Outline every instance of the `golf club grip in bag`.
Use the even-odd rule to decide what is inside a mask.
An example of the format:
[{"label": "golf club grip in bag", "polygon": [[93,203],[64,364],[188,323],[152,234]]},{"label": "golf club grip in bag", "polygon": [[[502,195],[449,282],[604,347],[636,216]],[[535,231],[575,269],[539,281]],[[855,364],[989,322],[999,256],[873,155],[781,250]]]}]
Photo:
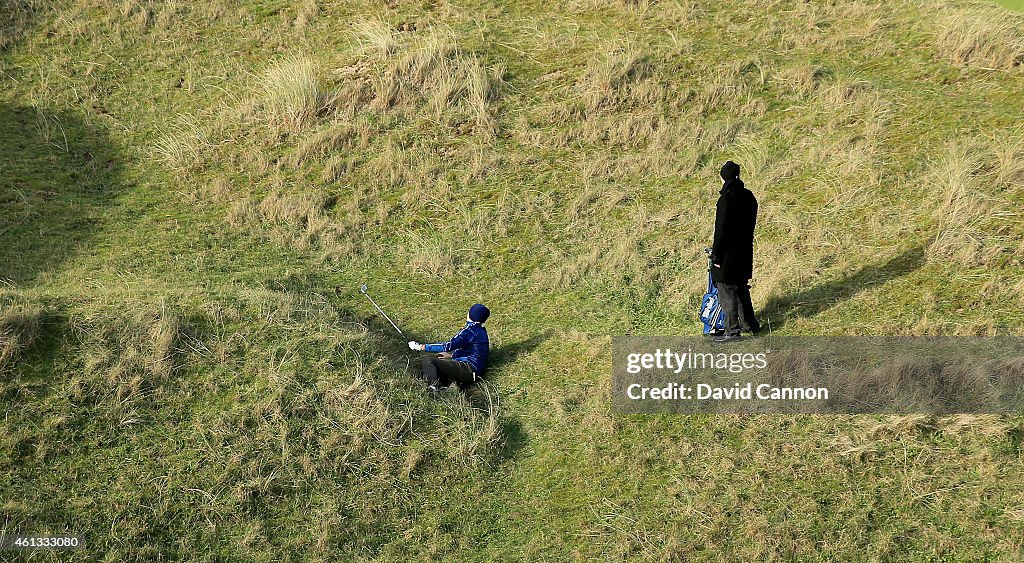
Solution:
[{"label": "golf club grip in bag", "polygon": [[702,299],[699,316],[703,324],[703,334],[720,331],[724,330],[725,316],[720,303],[717,287],[714,284],[711,273],[712,263],[711,254],[713,249],[709,247],[704,249],[708,257],[708,266],[707,289]]}]

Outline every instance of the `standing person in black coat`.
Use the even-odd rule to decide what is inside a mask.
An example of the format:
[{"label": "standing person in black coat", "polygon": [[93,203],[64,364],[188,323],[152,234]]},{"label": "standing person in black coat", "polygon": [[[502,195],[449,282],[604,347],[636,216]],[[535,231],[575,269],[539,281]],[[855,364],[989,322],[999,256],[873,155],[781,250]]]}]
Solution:
[{"label": "standing person in black coat", "polygon": [[756,335],[760,330],[760,326],[754,314],[748,282],[752,276],[753,256],[753,237],[758,206],[756,199],[739,178],[741,166],[729,160],[722,167],[720,173],[723,184],[717,204],[712,259],[712,279],[716,284],[721,304],[726,314],[724,332],[714,338],[714,342],[727,342],[740,339],[741,330]]}]

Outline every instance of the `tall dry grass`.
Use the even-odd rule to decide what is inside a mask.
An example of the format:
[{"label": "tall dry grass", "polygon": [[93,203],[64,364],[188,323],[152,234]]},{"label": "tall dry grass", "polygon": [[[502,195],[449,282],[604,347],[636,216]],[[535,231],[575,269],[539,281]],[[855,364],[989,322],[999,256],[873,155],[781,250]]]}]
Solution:
[{"label": "tall dry grass", "polygon": [[[116,510],[123,518],[156,523],[165,529],[191,529],[214,522],[238,532],[229,540],[231,553],[252,553],[254,538],[266,537],[247,526],[263,512],[263,499],[302,504],[297,525],[316,536],[310,551],[325,554],[336,549],[339,537],[349,537],[340,518],[322,530],[323,519],[331,519],[339,507],[310,507],[309,498],[367,499],[400,485],[432,480],[440,463],[450,475],[475,475],[493,468],[501,453],[503,416],[487,390],[471,396],[425,397],[416,381],[385,352],[388,344],[358,320],[306,286],[308,280],[300,278],[269,281],[288,289],[231,288],[193,304],[125,300],[124,293],[102,291],[70,313],[55,360],[75,365],[73,370],[51,381],[5,381],[0,391],[19,396],[5,411],[6,430],[0,438],[0,449],[15,472],[39,477],[37,464],[51,464],[56,459],[82,460],[90,455],[80,449],[127,443],[148,454],[138,459],[119,456],[112,464],[86,459],[89,470],[75,477],[81,483],[99,483],[111,501],[172,490],[182,492],[161,502],[157,511],[145,506]],[[28,521],[49,513],[37,485],[34,492],[20,491],[16,499],[34,507],[21,511],[13,522]],[[150,537],[147,526],[125,526],[118,535],[138,543],[144,556],[157,553],[145,546]],[[189,506],[182,517],[167,517],[166,507]],[[285,335],[302,335],[282,346]],[[391,518],[361,513],[360,518]]]},{"label": "tall dry grass", "polygon": [[[734,113],[737,108],[744,107],[755,89],[764,85],[767,79],[767,75],[764,71],[763,66],[753,61],[746,61],[738,60],[726,65],[714,65],[703,70],[704,78],[695,100],[701,114],[708,115],[724,110]],[[742,116],[742,111],[736,113]]]},{"label": "tall dry grass", "polygon": [[[457,127],[466,122],[470,131],[489,137],[494,135],[497,125],[492,106],[500,91],[506,70],[502,63],[487,66],[477,55],[465,52],[458,43],[455,33],[448,27],[432,27],[419,32],[401,32],[381,19],[368,19],[353,24],[353,32],[359,44],[356,62],[339,71],[342,81],[336,89],[333,102],[339,112],[352,116],[361,109],[381,113],[408,113],[412,110],[423,109],[438,122]],[[368,92],[370,106],[359,108]]]},{"label": "tall dry grass", "polygon": [[883,42],[882,48],[892,45],[883,43],[888,39],[881,33],[891,16],[883,4],[853,0],[846,2],[825,3],[813,2],[757,2],[768,18],[750,24],[757,26],[752,31],[759,44],[776,44],[788,51],[839,52],[852,49],[879,49],[874,44],[879,41]]},{"label": "tall dry grass", "polygon": [[591,59],[583,75],[577,85],[588,113],[593,113],[615,103],[617,91],[631,83],[639,81],[643,76],[643,54],[638,48],[628,43],[607,50],[605,56]]},{"label": "tall dry grass", "polygon": [[[271,163],[262,149],[276,144],[288,136],[305,130],[315,125],[319,115],[327,109],[331,94],[321,86],[316,65],[311,58],[300,56],[292,56],[271,65],[251,83],[252,91],[247,95],[228,94],[230,103],[226,108],[213,112],[198,112],[177,117],[153,144],[152,151],[165,165],[176,171],[190,173],[213,161],[218,156],[234,162],[245,160],[261,175],[270,172]],[[317,153],[328,149],[321,146],[331,139],[321,138],[300,149],[300,153]],[[220,147],[226,147],[225,154],[219,155]],[[248,143],[239,142],[247,136]],[[251,130],[258,126],[258,134]]]},{"label": "tall dry grass", "polygon": [[954,63],[961,65],[971,65],[989,69],[1006,70],[1019,66],[1024,62],[1024,19],[1004,9],[977,5],[948,12],[941,21],[937,37],[938,48]]},{"label": "tall dry grass", "polygon": [[292,155],[292,161],[295,166],[310,160],[319,160],[336,154],[341,151],[354,147],[357,143],[365,145],[367,139],[357,128],[349,124],[343,123],[318,132],[301,141]]},{"label": "tall dry grass", "polygon": [[950,261],[965,266],[990,266],[1001,260],[1017,248],[1013,237],[1019,235],[1021,222],[1020,214],[1006,197],[1007,189],[1012,189],[1012,182],[1019,182],[1020,166],[1017,159],[1024,155],[1024,150],[1007,148],[1005,139],[1001,148],[993,151],[989,142],[968,139],[949,143],[941,153],[930,162],[925,178],[926,183],[933,188],[933,219],[937,225],[937,233],[927,252],[929,259]]},{"label": "tall dry grass", "polygon": [[322,91],[314,62],[310,58],[303,56],[292,56],[276,63],[267,68],[259,78],[258,87],[262,90],[259,98],[263,117],[269,121],[280,125],[289,130],[297,130],[312,122],[321,108],[321,97]]},{"label": "tall dry grass", "polygon": [[212,146],[209,137],[209,129],[197,118],[190,116],[182,116],[168,127],[164,134],[155,141],[152,148],[153,153],[167,166],[173,170],[180,172],[187,172],[203,164],[208,150]]},{"label": "tall dry grass", "polygon": [[[228,221],[234,225],[265,225],[273,238],[307,250],[316,247],[333,254],[353,247],[347,234],[363,225],[383,223],[399,204],[407,211],[441,204],[438,183],[446,181],[453,164],[450,150],[409,144],[409,122],[445,130],[445,136],[473,135],[492,140],[498,127],[495,105],[503,90],[504,64],[486,64],[477,54],[464,52],[450,28],[435,27],[416,32],[400,32],[382,20],[369,18],[352,26],[358,45],[350,53],[352,63],[334,72],[333,82],[323,81],[311,56],[293,56],[270,66],[252,82],[253,93],[234,97],[228,108],[212,119],[191,118],[156,143],[155,153],[175,170],[188,170],[217,156],[247,166],[266,195],[229,202]],[[327,213],[320,199],[297,196],[293,185],[284,190],[283,165],[309,172],[326,185],[336,185],[348,192],[336,213]],[[465,182],[481,182],[493,160],[469,149],[458,152],[457,160],[465,163]],[[435,272],[451,272],[450,266],[433,263],[425,256],[409,256],[412,268]],[[269,157],[271,147],[285,147],[285,157]]]},{"label": "tall dry grass", "polygon": [[120,10],[121,16],[134,25],[137,31],[144,31],[152,25],[155,16],[152,6],[147,3],[136,0],[125,0],[121,3]]},{"label": "tall dry grass", "polygon": [[[664,55],[662,45],[599,41],[576,78],[563,68],[541,77],[529,97],[515,97],[517,121],[507,124],[516,143],[573,156],[555,167],[529,156],[507,161],[484,143],[497,133],[497,111],[504,92],[503,67],[464,49],[456,32],[442,25],[408,32],[380,19],[367,19],[352,25],[357,46],[343,56],[346,66],[334,71],[332,79],[289,99],[307,100],[266,111],[269,120],[285,124],[289,134],[254,148],[254,164],[266,176],[261,195],[232,203],[230,223],[265,227],[275,240],[339,257],[380,240],[353,240],[352,236],[415,216],[434,231],[425,234],[413,226],[410,242],[386,251],[410,269],[432,279],[455,275],[466,261],[451,234],[451,229],[467,227],[489,238],[488,222],[501,226],[498,232],[538,237],[552,264],[536,281],[551,287],[567,287],[591,278],[621,285],[627,278],[678,289],[691,283],[658,262],[634,264],[623,258],[653,251],[686,252],[686,248],[661,243],[665,225],[674,224],[673,237],[696,248],[709,236],[700,206],[675,202],[686,210],[676,214],[643,211],[626,185],[693,182],[698,177],[714,183],[716,159],[740,160],[755,189],[768,194],[796,179],[806,192],[803,203],[785,198],[773,204],[803,211],[809,201],[818,205],[809,218],[795,217],[796,211],[773,214],[774,236],[792,236],[793,244],[761,244],[763,262],[778,266],[761,272],[755,294],[760,300],[801,282],[786,272],[843,267],[828,258],[856,240],[856,233],[830,227],[830,221],[873,225],[889,197],[882,190],[892,104],[872,79],[840,74],[825,64],[783,64],[755,55],[713,64],[695,59],[678,38],[671,38],[683,63]],[[550,172],[563,167],[565,194],[513,196],[500,205],[476,191],[494,173]],[[324,209],[302,194],[302,185],[279,186],[283,164],[339,194],[336,208]],[[931,249],[933,260],[952,258],[949,249],[965,241],[949,223],[966,212],[947,213],[943,236]],[[816,22],[827,29],[846,8],[810,6]],[[765,120],[773,94],[793,112]],[[480,212],[471,214],[450,199],[469,193]],[[427,139],[459,139],[475,134],[474,147]],[[255,94],[255,108],[270,108],[267,91]],[[803,47],[824,46],[821,38],[807,40]],[[625,218],[630,212],[646,218],[642,224]],[[588,242],[572,250],[567,240]],[[305,113],[288,111],[286,107],[306,107]],[[315,83],[308,72],[299,84]],[[1013,151],[1007,147],[1004,159],[1011,163]],[[573,185],[585,191],[577,199]],[[283,148],[284,158],[271,156]],[[1006,175],[1018,174],[1008,165]]]},{"label": "tall dry grass", "polygon": [[317,0],[303,0],[297,9],[297,13],[295,21],[295,26],[298,30],[303,31],[309,26],[310,26],[320,12],[320,9]]},{"label": "tall dry grass", "polygon": [[400,32],[392,25],[381,19],[366,19],[357,21],[352,24],[352,29],[363,50],[369,55],[379,59],[385,59],[396,53],[403,43]]}]

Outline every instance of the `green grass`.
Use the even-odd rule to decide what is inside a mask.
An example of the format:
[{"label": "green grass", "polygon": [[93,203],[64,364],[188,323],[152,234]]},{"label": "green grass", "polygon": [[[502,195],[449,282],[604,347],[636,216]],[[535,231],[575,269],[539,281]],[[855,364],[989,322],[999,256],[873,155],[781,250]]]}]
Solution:
[{"label": "green grass", "polygon": [[[1020,417],[623,417],[610,413],[608,347],[615,334],[694,334],[720,161],[738,160],[760,202],[754,303],[782,334],[1022,334],[1023,177],[1021,18],[989,5],[945,2],[601,2],[548,3],[208,2],[62,0],[18,2],[0,18],[0,369],[0,520],[7,531],[82,533],[90,546],[78,559],[449,560],[718,559],[1020,559],[1024,552]],[[411,357],[356,289],[362,282],[415,338],[438,340],[454,330],[473,301],[491,305],[494,364],[486,387],[464,396],[428,397],[412,377]]]}]

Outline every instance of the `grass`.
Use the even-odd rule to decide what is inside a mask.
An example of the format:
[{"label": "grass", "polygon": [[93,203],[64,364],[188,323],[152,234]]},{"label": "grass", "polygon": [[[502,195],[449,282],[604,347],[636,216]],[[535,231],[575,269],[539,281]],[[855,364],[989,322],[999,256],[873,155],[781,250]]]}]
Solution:
[{"label": "grass", "polygon": [[1024,10],[1024,2],[1017,0],[997,0],[996,3],[1006,8],[1019,11]]},{"label": "grass", "polygon": [[[419,4],[352,2],[124,2],[113,10],[96,0],[63,0],[57,4],[20,1],[0,15],[0,294],[0,521],[5,531],[82,533],[90,548],[71,559],[548,560],[613,559],[1019,559],[1024,552],[1019,417],[624,417],[610,413],[608,373],[610,334],[694,334],[720,161],[737,159],[760,202],[754,304],[781,334],[1022,334],[1021,109],[1018,16],[973,2],[628,2]],[[414,339],[447,337],[474,301],[490,305],[494,359],[489,384],[465,396],[427,397],[414,379],[413,359],[356,290],[362,282]]]},{"label": "grass", "polygon": [[962,64],[973,64],[992,69],[1008,69],[1024,64],[1024,34],[1021,30],[1022,18],[1001,14],[999,10],[991,10],[988,14],[963,11],[956,12],[947,17],[939,36],[940,46],[949,53],[953,61]]},{"label": "grass", "polygon": [[320,108],[320,90],[314,64],[311,60],[301,57],[293,57],[280,62],[265,70],[258,81],[262,88],[262,95],[259,99],[262,112],[268,121],[280,124],[291,129],[299,129],[313,119]]}]

